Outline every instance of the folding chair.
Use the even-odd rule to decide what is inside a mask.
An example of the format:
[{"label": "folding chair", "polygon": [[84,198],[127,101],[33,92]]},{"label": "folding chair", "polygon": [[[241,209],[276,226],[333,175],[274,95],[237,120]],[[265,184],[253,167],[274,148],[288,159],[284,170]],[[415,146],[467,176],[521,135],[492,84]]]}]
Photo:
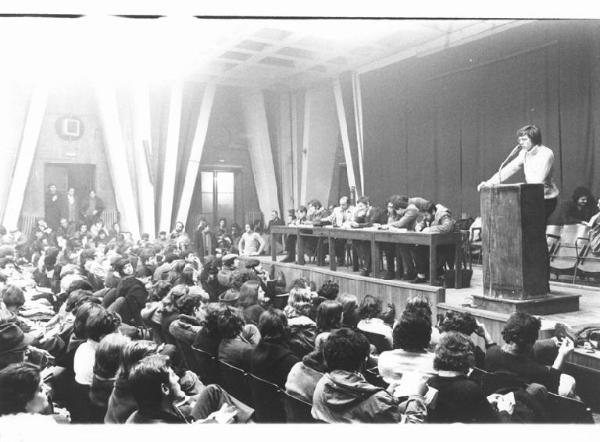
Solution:
[{"label": "folding chair", "polygon": [[285,394],[279,386],[250,373],[249,376],[250,387],[255,411],[255,418],[256,422],[269,423],[286,423],[286,417],[283,398]]},{"label": "folding chair", "polygon": [[374,368],[367,369],[363,371],[363,375],[367,381],[373,385],[383,388],[387,388],[389,385],[383,378],[379,373],[378,368],[374,366]]},{"label": "folding chair", "polygon": [[313,418],[311,413],[312,407],[312,403],[294,396],[286,392],[283,392],[284,407],[286,416],[286,421],[289,423],[317,423],[318,421]]},{"label": "folding chair", "polygon": [[590,409],[582,402],[578,400],[565,397],[552,393],[548,392],[548,406],[553,423],[559,423],[594,424],[593,416]]},{"label": "folding chair", "polygon": [[206,385],[213,384],[217,384],[221,385],[222,383],[218,361],[216,357],[202,349],[192,346],[191,348],[193,357],[192,361],[193,364],[192,369],[199,377],[202,382]]},{"label": "folding chair", "polygon": [[589,233],[589,227],[581,224],[564,225],[563,227],[559,242],[550,258],[550,270],[557,278],[563,274],[573,274],[572,282],[575,282],[577,267],[580,257],[580,255],[584,248],[580,243],[581,240],[586,240]]},{"label": "folding chair", "polygon": [[363,333],[369,342],[371,344],[375,346],[377,350],[378,354],[381,354],[382,352],[392,350],[391,344],[389,342],[383,335],[364,331],[359,329],[361,333]]},{"label": "folding chair", "polygon": [[219,359],[218,361],[222,383],[221,386],[230,394],[251,407],[254,407],[249,380],[249,375],[243,369],[227,363]]},{"label": "folding chair", "polygon": [[503,371],[498,371],[496,372],[485,372],[482,379],[482,388],[486,397],[494,393],[498,393],[502,394],[522,388],[526,387],[526,384],[514,373]]}]

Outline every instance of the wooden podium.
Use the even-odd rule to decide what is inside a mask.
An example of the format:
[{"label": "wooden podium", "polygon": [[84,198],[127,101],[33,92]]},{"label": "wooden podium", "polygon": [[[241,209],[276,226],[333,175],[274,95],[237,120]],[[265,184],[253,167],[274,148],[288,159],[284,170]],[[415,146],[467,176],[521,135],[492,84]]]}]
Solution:
[{"label": "wooden podium", "polygon": [[511,184],[488,187],[481,189],[482,243],[482,257],[484,288],[484,295],[473,295],[475,305],[480,308],[506,313],[522,311],[534,314],[546,314],[578,310],[579,296],[555,296],[548,293],[548,273],[547,246],[545,232],[545,213],[543,184]]}]

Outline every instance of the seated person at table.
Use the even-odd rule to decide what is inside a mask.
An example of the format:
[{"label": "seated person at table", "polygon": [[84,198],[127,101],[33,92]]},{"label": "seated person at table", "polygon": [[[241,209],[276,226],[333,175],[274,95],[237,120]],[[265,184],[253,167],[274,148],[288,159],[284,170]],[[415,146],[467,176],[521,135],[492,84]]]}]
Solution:
[{"label": "seated person at table", "polygon": [[[324,224],[330,224],[334,227],[342,227],[353,220],[354,207],[349,205],[348,198],[347,196],[342,196],[339,201],[339,205],[333,209],[330,215],[320,220]],[[335,243],[335,251],[338,262],[338,265],[345,265],[345,259],[346,241],[338,238]]]},{"label": "seated person at table", "polygon": [[[448,233],[454,231],[455,221],[447,208],[440,204],[430,203],[423,214],[423,219],[415,225],[415,231],[426,233]],[[416,246],[415,251],[415,261],[417,273],[417,277],[413,280],[413,283],[421,283],[427,281],[427,275],[429,271],[429,251],[427,246]],[[441,275],[441,269],[446,262],[453,262],[453,258],[454,246],[438,246],[438,270],[437,274]]]},{"label": "seated person at table", "polygon": [[403,402],[382,388],[371,384],[365,380],[361,373],[369,355],[369,343],[365,336],[350,329],[342,328],[331,333],[324,345],[323,353],[328,371],[318,382],[314,391],[312,413],[313,418],[330,423],[422,423],[428,413],[422,397],[425,390],[425,384],[415,383],[406,387]]},{"label": "seated person at table", "polygon": [[[321,201],[314,199],[307,203],[307,224],[317,226],[322,225],[322,219],[327,217],[329,214],[326,208],[322,206]],[[317,248],[319,245],[319,238],[313,237],[304,238],[305,251],[307,255],[312,256],[316,255],[318,252]],[[324,243],[320,245],[325,251],[327,246],[324,240],[320,240]]]},{"label": "seated person at table", "polygon": [[[363,196],[358,199],[353,220],[348,224],[353,228],[363,228],[381,225],[387,222],[386,214],[382,209],[370,205],[370,200],[368,196]],[[359,265],[361,268],[361,276],[369,276],[371,269],[371,246],[370,241],[354,241],[356,244],[356,248],[358,256]]]},{"label": "seated person at table", "polygon": [[538,338],[541,322],[538,318],[525,313],[517,312],[510,316],[502,331],[502,337],[506,343],[501,347],[495,344],[487,349],[485,360],[485,369],[490,372],[501,371],[507,371],[513,373],[525,383],[535,383],[543,385],[551,392],[556,393],[562,396],[575,397],[575,378],[561,372],[564,361],[574,348],[574,343],[568,338],[564,338],[560,346],[555,360],[551,367],[542,364],[534,359],[532,350]]},{"label": "seated person at table", "polygon": [[[283,262],[294,262],[296,255],[296,245],[297,239],[296,235],[292,234],[288,234],[285,240],[287,254],[285,258],[280,261]],[[307,208],[304,206],[300,206],[296,212],[296,218],[292,220],[288,223],[288,226],[295,226],[304,225],[308,223],[307,218]]]},{"label": "seated person at table", "polygon": [[458,332],[451,331],[441,334],[440,342],[436,348],[433,366],[438,373],[428,380],[428,385],[438,391],[436,403],[429,412],[429,421],[437,423],[490,423],[499,421],[492,407],[488,401],[480,385],[476,382],[467,378],[467,374],[474,365],[474,346],[468,337]]}]

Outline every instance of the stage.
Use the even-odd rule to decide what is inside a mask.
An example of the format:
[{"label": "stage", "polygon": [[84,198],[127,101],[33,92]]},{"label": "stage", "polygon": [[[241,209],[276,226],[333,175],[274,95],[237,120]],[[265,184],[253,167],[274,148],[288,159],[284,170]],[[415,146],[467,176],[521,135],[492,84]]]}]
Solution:
[{"label": "stage", "polygon": [[[274,265],[276,270],[283,273],[288,286],[295,278],[306,278],[315,282],[317,288],[325,281],[329,279],[335,280],[340,286],[340,293],[348,293],[356,295],[360,300],[367,294],[379,297],[385,303],[393,303],[396,309],[396,319],[401,314],[408,299],[414,296],[423,296],[430,301],[434,315],[448,311],[468,311],[484,324],[496,342],[502,343],[501,331],[510,314],[472,308],[472,294],[483,295],[482,267],[473,266],[473,274],[470,286],[462,289],[447,288],[425,284],[416,284],[399,280],[387,280],[361,276],[350,267],[339,266],[336,271],[330,270],[328,266],[320,266],[308,262],[304,265],[292,263],[273,262],[270,256],[260,256],[261,266],[268,271]],[[557,295],[579,295],[579,311],[555,314],[539,315],[542,321],[541,338],[551,337],[556,322],[561,322],[571,327],[600,322],[600,299],[598,287],[569,284],[551,281],[550,285],[551,293]],[[580,394],[594,410],[600,410],[600,349],[590,354],[582,348],[576,348],[567,361],[565,371],[573,375],[578,381]],[[281,255],[276,258],[280,260],[285,256]],[[478,345],[483,346],[483,342],[479,340]]]}]

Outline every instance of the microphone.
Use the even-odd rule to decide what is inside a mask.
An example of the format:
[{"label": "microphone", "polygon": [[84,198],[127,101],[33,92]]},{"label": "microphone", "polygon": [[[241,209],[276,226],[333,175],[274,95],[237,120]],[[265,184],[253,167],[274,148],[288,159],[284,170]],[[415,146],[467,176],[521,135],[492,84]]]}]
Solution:
[{"label": "microphone", "polygon": [[501,175],[501,171],[504,166],[511,160],[514,155],[520,148],[520,144],[519,144],[514,147],[510,153],[501,164],[498,170],[498,175],[500,184],[502,182]]}]

